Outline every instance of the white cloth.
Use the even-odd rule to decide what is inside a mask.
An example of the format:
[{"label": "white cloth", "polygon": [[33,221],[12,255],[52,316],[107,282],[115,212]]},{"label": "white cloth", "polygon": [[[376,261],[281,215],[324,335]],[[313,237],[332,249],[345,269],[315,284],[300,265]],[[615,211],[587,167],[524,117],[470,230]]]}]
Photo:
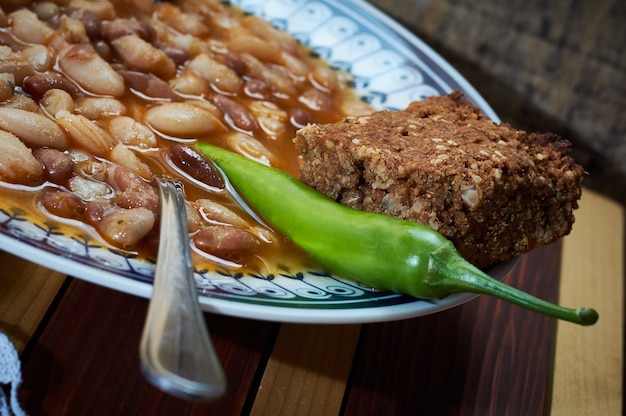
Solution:
[{"label": "white cloth", "polygon": [[[17,391],[18,387],[21,382],[21,364],[17,352],[8,337],[0,331],[0,416],[24,416],[25,412],[20,407],[17,396]],[[8,402],[3,387],[10,386],[10,398]]]}]

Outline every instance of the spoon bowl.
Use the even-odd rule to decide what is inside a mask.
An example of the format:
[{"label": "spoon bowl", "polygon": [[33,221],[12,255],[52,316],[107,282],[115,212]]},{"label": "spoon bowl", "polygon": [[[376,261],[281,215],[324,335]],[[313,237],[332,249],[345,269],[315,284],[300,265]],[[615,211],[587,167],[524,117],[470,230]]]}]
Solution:
[{"label": "spoon bowl", "polygon": [[152,295],[140,344],[141,369],[145,377],[155,386],[167,393],[186,400],[199,401],[207,401],[221,397],[226,390],[226,378],[210,340],[207,328],[199,304],[193,276],[193,270],[190,251],[183,185],[167,178],[156,177],[156,182],[159,188],[161,198],[160,241]]}]

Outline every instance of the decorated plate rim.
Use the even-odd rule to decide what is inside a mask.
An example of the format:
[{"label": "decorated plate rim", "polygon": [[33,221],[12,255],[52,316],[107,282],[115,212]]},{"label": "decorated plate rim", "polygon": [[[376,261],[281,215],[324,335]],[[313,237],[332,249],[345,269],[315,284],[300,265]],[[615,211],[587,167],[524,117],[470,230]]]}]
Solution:
[{"label": "decorated plate rim", "polygon": [[[363,0],[336,1],[332,0],[305,1],[301,0],[230,0],[231,4],[259,16],[288,31],[333,65],[346,70],[354,76],[354,87],[358,94],[376,108],[394,109],[403,108],[411,101],[431,95],[444,94],[457,90],[461,91],[495,121],[500,120],[481,96],[454,68],[422,41],[388,16]],[[202,308],[207,312],[262,320],[304,323],[356,323],[379,322],[420,316],[455,307],[474,298],[474,294],[455,294],[440,300],[423,300],[388,292],[377,291],[352,281],[313,271],[298,271],[293,274],[279,272],[275,275],[254,276],[196,270],[195,276]],[[92,283],[145,298],[150,298],[154,265],[144,260],[139,261],[90,241],[82,242],[57,232],[43,224],[26,221],[16,212],[0,209],[0,241],[2,249],[49,268]],[[498,279],[503,278],[516,263],[515,259],[493,267],[488,273]]]}]

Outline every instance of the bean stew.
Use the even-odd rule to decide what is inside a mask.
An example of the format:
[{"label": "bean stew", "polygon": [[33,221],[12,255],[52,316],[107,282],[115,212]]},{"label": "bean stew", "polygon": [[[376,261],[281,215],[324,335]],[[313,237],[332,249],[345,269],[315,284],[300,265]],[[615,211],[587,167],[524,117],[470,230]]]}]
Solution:
[{"label": "bean stew", "polygon": [[61,231],[96,240],[111,248],[154,259],[156,255],[160,204],[152,176],[162,173],[181,180],[185,187],[189,228],[194,261],[213,266],[266,272],[271,265],[303,264],[309,260],[277,232],[268,227],[233,194],[216,168],[193,148],[197,141],[217,145],[297,175],[298,156],[292,141],[297,129],[309,123],[335,122],[347,116],[371,111],[349,88],[349,76],[330,67],[292,37],[260,19],[217,0],[191,0],[164,2],[149,0],[57,0],[45,1],[7,0],[0,7],[0,195],[31,217]]}]

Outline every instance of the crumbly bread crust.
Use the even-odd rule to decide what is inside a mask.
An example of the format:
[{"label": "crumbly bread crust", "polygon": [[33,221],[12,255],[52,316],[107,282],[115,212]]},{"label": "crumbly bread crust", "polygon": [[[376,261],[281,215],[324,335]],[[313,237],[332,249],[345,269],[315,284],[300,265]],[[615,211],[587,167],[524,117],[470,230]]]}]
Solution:
[{"label": "crumbly bread crust", "polygon": [[463,256],[478,267],[484,267],[526,252],[538,246],[550,243],[569,233],[574,221],[573,211],[581,194],[583,170],[569,155],[571,143],[553,134],[528,133],[514,129],[505,124],[495,124],[475,106],[457,92],[447,95],[412,103],[405,111],[382,111],[328,125],[309,125],[298,131],[294,142],[301,155],[300,179],[330,197],[353,208],[381,213],[426,224],[450,239]]}]

